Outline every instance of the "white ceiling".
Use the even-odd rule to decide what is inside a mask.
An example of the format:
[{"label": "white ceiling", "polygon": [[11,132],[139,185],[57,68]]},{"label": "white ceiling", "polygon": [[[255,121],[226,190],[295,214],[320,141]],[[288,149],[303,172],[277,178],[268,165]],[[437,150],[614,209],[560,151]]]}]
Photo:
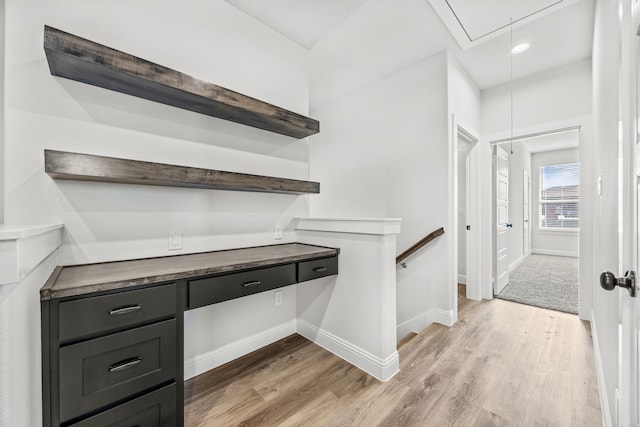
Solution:
[{"label": "white ceiling", "polygon": [[[509,82],[510,78],[511,41],[508,27],[481,38],[482,42],[463,50],[430,2],[440,0],[225,0],[229,3],[311,51],[317,74],[333,74],[330,78],[335,81],[341,72],[346,79],[368,77],[374,68],[390,72],[444,50],[451,51],[481,90]],[[505,22],[513,14],[526,17],[513,26],[513,45],[527,41],[532,47],[524,53],[513,56],[513,80],[519,79],[590,57],[592,44],[594,0],[447,0],[457,11],[469,32],[475,36],[491,31],[492,27],[504,26]],[[338,38],[342,43],[334,43]]]},{"label": "white ceiling", "polygon": [[579,0],[438,0],[428,0],[435,11],[463,50],[470,48],[505,33],[509,33],[511,29],[520,27],[573,4]]},{"label": "white ceiling", "polygon": [[305,48],[310,49],[323,37],[340,23],[356,9],[367,0],[232,0],[225,1],[277,31]]},{"label": "white ceiling", "polygon": [[570,5],[519,26],[513,26],[513,46],[526,42],[531,45],[530,49],[522,54],[510,55],[511,40],[509,32],[505,31],[501,34],[464,51],[460,49],[453,53],[481,89],[492,87],[508,82],[510,78],[510,61],[513,57],[513,80],[533,75],[554,68],[581,60],[591,56],[593,33],[593,0],[581,0]]},{"label": "white ceiling", "polygon": [[530,16],[538,13],[550,7],[563,2],[562,0],[528,0],[524,1],[504,0],[487,0],[483,1],[471,0],[444,0],[471,41],[477,40],[503,28],[509,27],[512,21],[515,23]]}]

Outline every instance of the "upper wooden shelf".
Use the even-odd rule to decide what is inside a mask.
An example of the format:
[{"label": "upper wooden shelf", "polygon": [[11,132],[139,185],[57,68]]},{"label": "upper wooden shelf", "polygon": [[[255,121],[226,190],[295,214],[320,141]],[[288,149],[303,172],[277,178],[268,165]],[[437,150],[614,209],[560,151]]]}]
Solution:
[{"label": "upper wooden shelf", "polygon": [[300,139],[319,132],[319,122],[315,120],[276,106],[213,84],[196,79],[188,75],[45,25],[44,36],[44,48],[52,75],[66,78],[192,111]]},{"label": "upper wooden shelf", "polygon": [[229,190],[300,194],[319,193],[320,184],[316,182],[238,173],[173,165],[84,154],[49,150],[45,150],[45,172],[55,179],[105,182],[150,185]]}]

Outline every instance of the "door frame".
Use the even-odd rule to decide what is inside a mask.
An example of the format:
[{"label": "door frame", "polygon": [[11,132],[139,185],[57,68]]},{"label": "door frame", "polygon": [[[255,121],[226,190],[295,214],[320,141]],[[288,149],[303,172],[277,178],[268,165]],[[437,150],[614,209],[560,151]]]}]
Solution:
[{"label": "door frame", "polygon": [[[527,236],[523,235],[523,258],[525,258],[531,254],[531,177],[529,172],[525,169],[523,169],[523,232]],[[528,226],[524,227],[525,222]]]},{"label": "door frame", "polygon": [[[463,232],[467,233],[466,266],[466,299],[481,300],[481,215],[480,154],[479,156],[480,138],[479,133],[472,127],[452,114],[452,146],[453,150],[452,157],[453,162],[452,167],[453,183],[452,212],[454,217],[450,222],[452,237],[451,253],[453,260],[451,273],[452,281],[455,285],[453,292],[453,306],[457,312],[458,244],[458,233]],[[470,233],[465,230],[458,230],[458,163],[457,148],[459,140],[471,145],[466,160],[466,178],[467,182],[466,195],[466,213],[467,223],[470,227]]]},{"label": "door frame", "polygon": [[[513,128],[514,140],[524,135],[529,135],[547,132],[552,129],[580,128],[579,154],[581,166],[581,207],[580,258],[580,277],[593,277],[594,237],[593,218],[595,183],[594,172],[592,116],[588,115],[565,120],[551,122],[525,127]],[[491,236],[494,218],[492,194],[493,190],[493,169],[492,142],[509,138],[511,134],[510,129],[485,135],[479,145],[480,158],[478,163],[480,170],[479,176],[480,186],[479,193],[482,200],[480,217],[482,230],[481,255],[481,264],[480,293],[483,299],[493,299],[493,254],[494,250]],[[591,314],[594,282],[590,280],[582,280],[580,290],[579,317],[584,320],[591,320]]]},{"label": "door frame", "polygon": [[[493,287],[492,292],[495,297],[509,284],[509,258],[510,254],[509,245],[509,236],[510,232],[508,223],[510,222],[509,213],[509,159],[510,153],[501,146],[502,145],[497,143],[492,145],[493,151],[493,183],[493,212],[494,214],[492,232],[493,250]],[[507,187],[506,192],[506,223],[503,225],[498,223],[499,195],[498,180],[499,182],[499,159],[501,155],[505,156],[507,175],[506,183]],[[498,244],[498,233],[506,235],[506,245],[505,249],[506,253],[505,270],[506,282],[501,288],[500,286],[502,275],[498,276],[500,261],[498,258],[499,253]]]}]

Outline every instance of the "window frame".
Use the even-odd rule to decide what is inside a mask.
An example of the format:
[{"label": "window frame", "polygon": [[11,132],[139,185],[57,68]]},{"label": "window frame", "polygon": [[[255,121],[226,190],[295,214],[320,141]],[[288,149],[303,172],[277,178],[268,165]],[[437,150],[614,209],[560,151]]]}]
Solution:
[{"label": "window frame", "polygon": [[[538,204],[537,208],[538,224],[538,230],[542,232],[553,233],[572,233],[579,232],[580,228],[580,210],[581,206],[580,199],[580,173],[581,165],[579,161],[563,161],[565,162],[549,163],[538,166]],[[544,179],[544,168],[553,167],[565,166],[566,165],[577,165],[578,183],[578,198],[546,200],[542,199]],[[577,220],[577,227],[552,227],[544,225],[543,224],[544,219],[542,210],[543,206],[568,204],[566,203],[573,203],[577,204],[578,211]],[[568,218],[575,222],[576,218]]]}]

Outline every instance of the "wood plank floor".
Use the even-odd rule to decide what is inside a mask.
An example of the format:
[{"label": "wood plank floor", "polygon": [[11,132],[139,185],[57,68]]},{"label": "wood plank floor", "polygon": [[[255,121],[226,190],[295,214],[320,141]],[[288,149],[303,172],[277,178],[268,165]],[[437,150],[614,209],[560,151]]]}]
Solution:
[{"label": "wood plank floor", "polygon": [[402,340],[399,345],[401,371],[387,383],[380,382],[298,335],[294,335],[186,382],[185,387],[185,426],[537,426],[601,426],[601,415],[589,325],[573,315],[497,300],[481,302],[469,301],[459,291],[459,321],[451,328],[434,324],[421,333]]}]

